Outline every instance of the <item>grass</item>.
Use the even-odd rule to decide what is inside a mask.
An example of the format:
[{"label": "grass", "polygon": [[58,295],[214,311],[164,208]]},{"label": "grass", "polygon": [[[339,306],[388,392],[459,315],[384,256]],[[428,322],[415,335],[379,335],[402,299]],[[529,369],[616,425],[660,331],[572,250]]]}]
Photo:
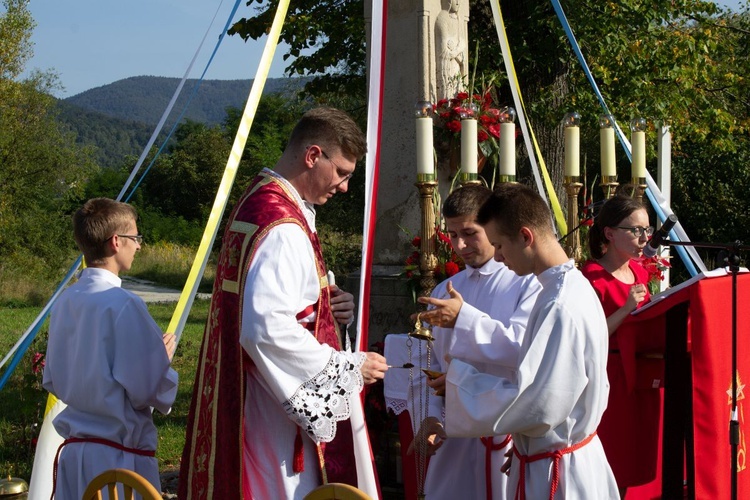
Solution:
[{"label": "grass", "polygon": [[[41,373],[35,373],[33,369],[34,352],[45,352],[47,329],[45,325],[0,393],[0,474],[9,474],[29,480],[35,451],[35,442],[42,420],[47,394],[41,387]],[[179,374],[179,385],[178,394],[171,413],[167,417],[155,412],[154,420],[158,429],[159,441],[157,456],[162,470],[178,468],[185,439],[185,428],[192,392],[192,388],[209,302],[205,300],[196,300],[191,310],[179,345],[173,360],[173,366]],[[41,307],[0,308],[0,353],[3,357],[40,312]],[[175,304],[149,304],[149,311],[160,326],[165,330],[171,318]]]},{"label": "grass", "polygon": [[[122,274],[158,283],[162,286],[182,289],[189,274],[197,250],[192,247],[166,242],[160,242],[152,245],[144,244],[134,260],[131,270]],[[198,292],[211,293],[216,269],[216,256],[212,255],[209,260],[199,286]]]}]

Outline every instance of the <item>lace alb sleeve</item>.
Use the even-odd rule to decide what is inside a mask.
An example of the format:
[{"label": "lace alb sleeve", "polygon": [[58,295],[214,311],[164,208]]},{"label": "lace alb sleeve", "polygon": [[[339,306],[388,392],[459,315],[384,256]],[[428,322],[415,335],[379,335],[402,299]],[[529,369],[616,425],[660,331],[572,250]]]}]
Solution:
[{"label": "lace alb sleeve", "polygon": [[305,430],[312,439],[317,442],[331,442],[336,434],[336,422],[350,418],[349,398],[353,393],[358,395],[364,384],[360,369],[367,356],[363,353],[350,353],[338,351],[333,353],[329,361],[322,371],[301,386],[289,400],[285,401],[283,405],[285,410],[291,419]]}]

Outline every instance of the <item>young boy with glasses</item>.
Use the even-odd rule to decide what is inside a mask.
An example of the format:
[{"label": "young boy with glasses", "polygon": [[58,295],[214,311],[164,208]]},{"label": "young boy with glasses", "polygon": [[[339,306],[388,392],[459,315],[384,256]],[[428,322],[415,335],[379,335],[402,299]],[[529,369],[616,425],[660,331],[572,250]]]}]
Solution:
[{"label": "young boy with glasses", "polygon": [[88,200],[73,216],[74,236],[87,264],[77,282],[63,291],[51,310],[48,344],[43,386],[68,406],[54,419],[55,429],[65,440],[56,457],[54,495],[57,500],[80,499],[88,483],[101,472],[115,468],[132,470],[143,476],[160,491],[159,470],[155,455],[157,436],[152,417],[152,407],[163,413],[168,413],[177,393],[177,373],[169,366],[176,346],[174,334],[163,334],[139,297],[121,287],[120,272],[129,270],[142,240],[136,227],[137,213],[130,205],[105,198]]}]

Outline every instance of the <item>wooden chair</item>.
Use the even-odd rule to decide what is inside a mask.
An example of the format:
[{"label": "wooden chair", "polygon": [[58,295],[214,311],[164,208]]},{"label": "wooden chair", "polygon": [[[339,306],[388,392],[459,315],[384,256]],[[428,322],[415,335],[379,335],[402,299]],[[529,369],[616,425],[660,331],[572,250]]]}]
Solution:
[{"label": "wooden chair", "polygon": [[304,500],[371,500],[371,497],[362,491],[350,485],[342,483],[329,483],[318,487],[313,490],[304,497]]},{"label": "wooden chair", "polygon": [[[134,500],[135,497],[134,492],[140,494],[144,500],[162,500],[162,495],[154,487],[150,482],[136,472],[124,469],[117,468],[108,470],[103,472],[94,478],[88,485],[83,496],[83,500],[102,500],[102,494],[101,490],[106,487],[109,495],[109,500]],[[124,490],[124,498],[120,499],[117,487],[121,483]]]}]

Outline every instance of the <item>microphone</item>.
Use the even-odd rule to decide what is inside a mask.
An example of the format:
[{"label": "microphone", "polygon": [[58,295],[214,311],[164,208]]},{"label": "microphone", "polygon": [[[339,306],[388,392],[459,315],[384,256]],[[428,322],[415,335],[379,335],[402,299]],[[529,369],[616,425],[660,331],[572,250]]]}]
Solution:
[{"label": "microphone", "polygon": [[669,233],[679,220],[675,214],[670,214],[662,225],[653,235],[647,244],[643,249],[643,253],[644,257],[651,258],[656,256],[659,247],[667,237],[668,239]]}]

